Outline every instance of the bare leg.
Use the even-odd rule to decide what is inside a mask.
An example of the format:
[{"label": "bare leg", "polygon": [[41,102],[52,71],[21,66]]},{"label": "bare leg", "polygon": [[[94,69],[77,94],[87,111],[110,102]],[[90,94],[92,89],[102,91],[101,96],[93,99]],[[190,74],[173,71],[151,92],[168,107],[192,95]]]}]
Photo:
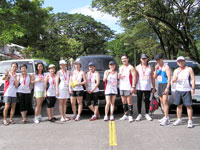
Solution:
[{"label": "bare leg", "polygon": [[63,99],[61,100],[60,98],[59,103],[59,110],[61,118],[64,116],[63,111]]},{"label": "bare leg", "polygon": [[191,106],[187,106],[188,119],[191,120],[192,120],[192,118],[193,110]]},{"label": "bare leg", "polygon": [[64,99],[63,104],[63,113],[65,119],[66,117],[67,105],[67,99]]},{"label": "bare leg", "polygon": [[182,111],[182,109],[183,105],[179,105],[178,107],[177,105],[177,118],[180,119],[181,119]]},{"label": "bare leg", "polygon": [[80,117],[82,110],[82,101],[83,97],[77,97],[78,105],[78,114]]},{"label": "bare leg", "polygon": [[115,114],[114,113],[115,103],[116,96],[112,96],[111,99],[111,115]]},{"label": "bare leg", "polygon": [[167,119],[168,116],[169,109],[168,102],[168,95],[163,95],[163,100],[164,110],[164,114]]},{"label": "bare leg", "polygon": [[106,96],[106,101],[105,112],[105,116],[107,116],[109,111],[109,109],[111,102],[111,96]]},{"label": "bare leg", "polygon": [[10,116],[10,120],[12,120],[15,113],[16,103],[12,103],[11,106]]},{"label": "bare leg", "polygon": [[70,98],[71,102],[72,110],[74,115],[76,115],[76,97],[72,97]]},{"label": "bare leg", "polygon": [[3,112],[4,120],[7,120],[7,116],[10,105],[10,103],[5,103],[4,111]]}]

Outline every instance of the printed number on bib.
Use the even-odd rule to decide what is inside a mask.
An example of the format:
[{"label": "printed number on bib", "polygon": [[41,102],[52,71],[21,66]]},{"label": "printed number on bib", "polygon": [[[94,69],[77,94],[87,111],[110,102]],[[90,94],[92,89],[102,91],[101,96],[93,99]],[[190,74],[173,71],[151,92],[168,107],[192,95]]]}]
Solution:
[{"label": "printed number on bib", "polygon": [[159,75],[157,78],[157,81],[162,82],[162,76]]}]

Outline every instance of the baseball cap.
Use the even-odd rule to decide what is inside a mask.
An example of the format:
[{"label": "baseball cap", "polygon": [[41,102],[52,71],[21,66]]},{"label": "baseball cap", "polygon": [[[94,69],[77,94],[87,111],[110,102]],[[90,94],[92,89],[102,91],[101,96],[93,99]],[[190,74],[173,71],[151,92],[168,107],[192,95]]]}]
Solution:
[{"label": "baseball cap", "polygon": [[79,63],[77,64],[81,64],[81,62],[79,60],[77,60],[73,62],[75,63],[73,64]]},{"label": "baseball cap", "polygon": [[95,63],[93,62],[89,62],[88,66],[95,66]]},{"label": "baseball cap", "polygon": [[141,59],[147,59],[148,58],[146,54],[141,54]]},{"label": "baseball cap", "polygon": [[65,60],[61,60],[60,59],[59,64],[67,64]]},{"label": "baseball cap", "polygon": [[49,69],[54,67],[55,69],[55,65],[54,64],[50,64],[48,67]]},{"label": "baseball cap", "polygon": [[182,60],[186,61],[184,60],[186,59],[182,56],[179,56],[177,59],[177,61]]},{"label": "baseball cap", "polygon": [[115,64],[115,62],[114,61],[110,61],[109,64],[110,65]]},{"label": "baseball cap", "polygon": [[160,59],[164,58],[163,57],[163,53],[162,55],[161,53],[154,56],[154,58],[155,60]]}]

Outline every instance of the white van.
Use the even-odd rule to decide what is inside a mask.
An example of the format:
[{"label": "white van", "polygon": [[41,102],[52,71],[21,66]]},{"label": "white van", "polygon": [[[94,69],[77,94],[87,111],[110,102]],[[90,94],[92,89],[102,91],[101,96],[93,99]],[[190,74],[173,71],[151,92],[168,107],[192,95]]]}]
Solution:
[{"label": "white van", "polygon": [[44,65],[44,70],[46,73],[48,65],[46,62],[46,61],[38,59],[14,59],[16,60],[11,60],[1,61],[0,64],[0,111],[2,110],[4,105],[3,102],[3,96],[4,84],[4,80],[3,82],[2,78],[5,73],[5,69],[6,70],[11,68],[11,64],[14,62],[18,64],[18,67],[17,74],[21,73],[20,72],[20,65],[25,64],[26,64],[28,68],[27,72],[29,73],[27,74],[34,74],[36,71],[36,64],[40,62],[42,62]]}]

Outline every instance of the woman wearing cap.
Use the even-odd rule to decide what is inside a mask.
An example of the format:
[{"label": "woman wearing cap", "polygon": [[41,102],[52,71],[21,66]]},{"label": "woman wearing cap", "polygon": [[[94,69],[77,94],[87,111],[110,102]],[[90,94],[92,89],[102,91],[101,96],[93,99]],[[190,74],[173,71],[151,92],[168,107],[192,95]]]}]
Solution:
[{"label": "woman wearing cap", "polygon": [[118,92],[117,91],[117,87],[118,83],[117,78],[118,80],[118,75],[116,71],[115,70],[115,65],[114,61],[110,61],[109,63],[109,67],[110,69],[105,71],[104,73],[104,77],[103,80],[105,83],[105,91],[106,101],[105,112],[104,121],[108,121],[109,120],[108,115],[109,109],[111,104],[110,116],[110,120],[113,121],[114,121],[114,117],[113,115],[114,111],[115,103],[116,96]]},{"label": "woman wearing cap", "polygon": [[71,98],[70,97],[69,92],[69,79],[70,73],[66,68],[66,61],[64,60],[60,60],[59,65],[60,63],[60,69],[57,73],[56,78],[56,95],[59,101],[59,110],[61,118],[60,121],[63,122],[70,120],[66,117],[66,112],[67,106],[66,108],[67,103],[67,99]]},{"label": "woman wearing cap", "polygon": [[[18,84],[17,81],[17,77],[16,72],[18,68],[18,64],[16,63],[12,63],[11,65],[11,69],[10,73],[7,69],[5,74],[2,79],[3,80],[5,80],[4,93],[3,97],[3,101],[5,104],[4,110],[3,113],[3,118],[4,116],[3,123],[5,125],[9,125],[10,122],[12,124],[14,123],[13,118],[15,111],[16,104],[17,100],[16,96],[17,88],[16,88]],[[10,120],[8,123],[7,118],[8,111],[10,107],[11,104],[10,119]]]},{"label": "woman wearing cap", "polygon": [[[84,72],[82,71],[81,70],[81,63],[79,61],[75,61],[74,64],[75,69],[71,72],[70,79],[70,85],[69,90],[70,92],[71,102],[73,113],[73,117],[72,115],[71,119],[75,119],[75,121],[79,121],[80,120],[80,116],[82,111],[82,102],[84,91],[83,85],[85,85],[86,81],[86,77]],[[76,99],[78,103],[78,115],[76,115]]]},{"label": "woman wearing cap", "polygon": [[45,96],[47,100],[47,107],[48,121],[55,122],[55,118],[56,119],[53,115],[54,111],[54,106],[56,102],[56,84],[55,69],[55,65],[51,64],[50,64],[48,68],[49,68],[49,73],[45,78],[45,87],[44,85],[45,92]]},{"label": "woman wearing cap", "polygon": [[17,97],[19,101],[20,110],[22,118],[22,123],[26,123],[27,121],[26,116],[29,106],[31,99],[32,101],[31,93],[30,84],[31,86],[31,81],[33,77],[31,75],[27,74],[27,66],[26,64],[22,64],[20,67],[21,73],[23,74],[20,74],[17,78],[17,82],[18,80],[19,86],[17,92]]},{"label": "woman wearing cap", "polygon": [[159,120],[161,126],[163,126],[168,125],[170,121],[169,122],[168,110],[169,112],[168,101],[168,97],[170,89],[171,79],[171,71],[169,66],[163,62],[163,55],[161,54],[159,54],[154,57],[155,61],[156,59],[157,65],[155,67],[154,78],[157,79],[158,86],[158,90],[157,92],[160,100],[163,106],[164,116],[161,120]]},{"label": "woman wearing cap", "polygon": [[148,121],[152,121],[152,119],[149,115],[149,109],[150,99],[151,89],[153,86],[152,92],[154,95],[155,91],[155,80],[153,78],[153,70],[151,66],[149,65],[148,64],[148,56],[147,58],[146,54],[142,54],[141,57],[140,62],[141,60],[141,64],[140,64],[136,67],[137,75],[137,82],[136,86],[137,92],[137,101],[138,115],[136,119],[136,121],[140,121],[142,118],[141,110],[142,106],[142,102],[143,96],[144,95],[145,106],[145,110],[146,112],[145,117]]},{"label": "woman wearing cap", "polygon": [[[99,118],[100,118],[99,112],[98,109],[98,104],[99,88],[98,88],[100,81],[100,76],[98,72],[96,71],[95,70],[95,66],[94,62],[91,62],[88,64],[89,68],[89,72],[87,72],[86,77],[87,80],[86,87],[87,92],[86,97],[88,107],[94,112],[94,114],[90,119],[90,121],[93,121]],[[92,101],[93,99],[93,104],[91,103]]]},{"label": "woman wearing cap", "polygon": [[36,124],[40,122],[42,118],[41,117],[41,113],[42,105],[44,98],[44,67],[43,62],[42,64],[41,62],[36,65],[36,73],[33,77],[31,83],[34,84],[34,96],[36,101],[35,114],[34,123],[36,123]]}]

